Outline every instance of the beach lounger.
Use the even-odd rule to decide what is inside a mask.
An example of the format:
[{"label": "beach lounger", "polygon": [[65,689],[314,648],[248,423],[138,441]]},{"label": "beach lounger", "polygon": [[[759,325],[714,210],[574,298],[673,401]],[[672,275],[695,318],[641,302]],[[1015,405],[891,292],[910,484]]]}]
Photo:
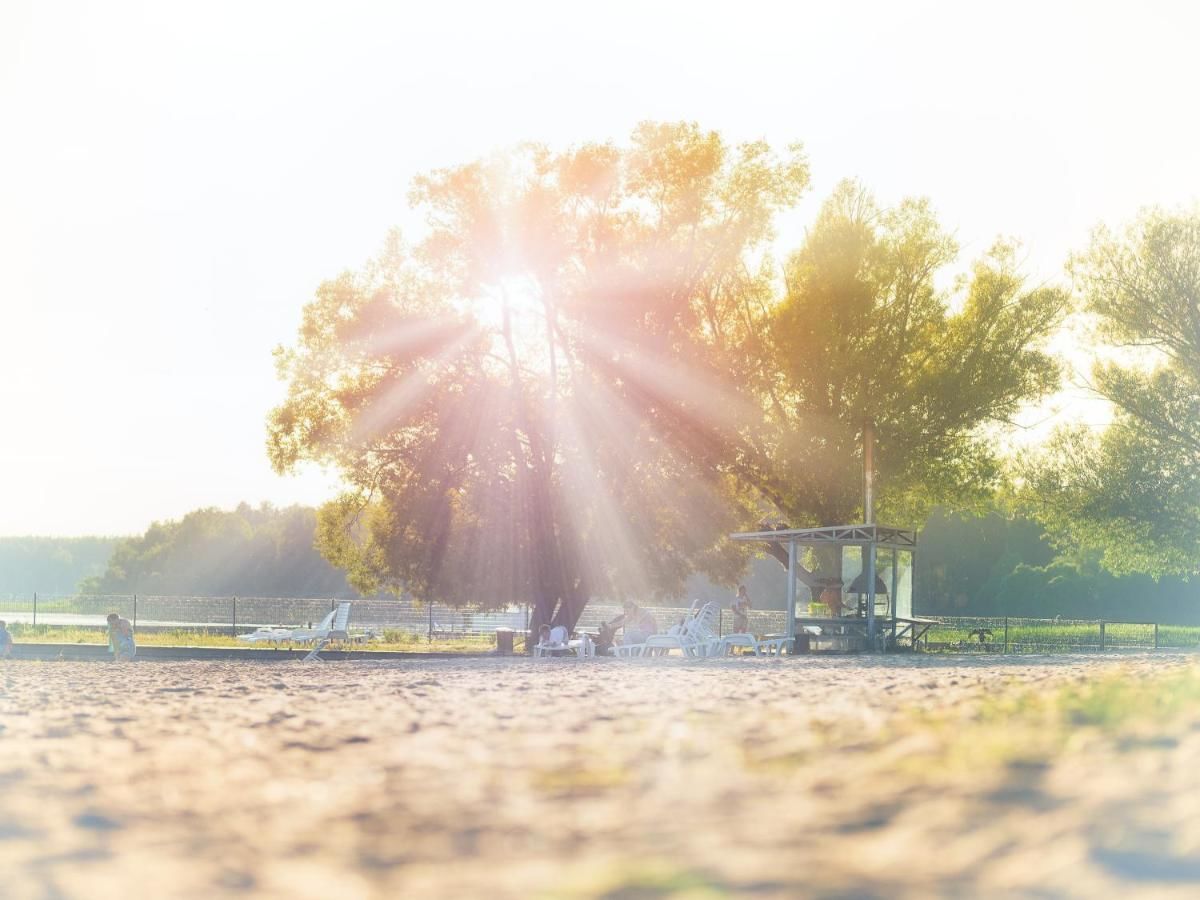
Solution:
[{"label": "beach lounger", "polygon": [[339,601],[334,609],[314,628],[285,628],[281,627],[261,628],[249,634],[239,636],[237,640],[249,643],[268,642],[276,644],[314,643],[314,649],[305,656],[305,660],[319,659],[318,653],[332,640],[344,640],[348,638],[347,627],[352,601]]},{"label": "beach lounger", "polygon": [[718,654],[724,656],[734,647],[750,648],[756,656],[770,655],[783,655],[784,649],[792,644],[792,639],[785,636],[773,637],[759,639],[748,633],[736,633],[721,637],[719,641]]},{"label": "beach lounger", "polygon": [[682,623],[671,627],[666,633],[649,636],[642,644],[620,645],[613,648],[614,655],[625,658],[640,656],[667,655],[673,649],[679,649],[685,656],[698,657],[713,655],[717,651],[720,639],[715,632],[720,608],[714,603],[706,603],[697,610],[695,600],[691,610]]},{"label": "beach lounger", "polygon": [[320,660],[319,653],[333,640],[347,641],[348,637],[348,623],[351,607],[351,601],[340,601],[332,615],[332,621],[323,632],[313,636],[314,645],[312,650],[304,657],[304,661]]},{"label": "beach lounger", "polygon": [[551,630],[551,638],[544,642],[539,642],[534,648],[534,657],[539,658],[552,656],[557,652],[573,653],[578,659],[595,657],[595,645],[590,636],[585,634],[577,639],[568,639],[565,627],[557,626]]}]

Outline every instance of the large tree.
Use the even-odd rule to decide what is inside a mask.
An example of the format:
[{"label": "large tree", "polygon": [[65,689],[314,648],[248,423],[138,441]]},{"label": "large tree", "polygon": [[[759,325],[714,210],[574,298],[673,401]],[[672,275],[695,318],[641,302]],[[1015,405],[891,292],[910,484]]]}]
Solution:
[{"label": "large tree", "polygon": [[[846,524],[862,520],[861,442],[864,422],[873,421],[877,435],[877,519],[893,525],[919,528],[934,503],[960,509],[980,507],[999,481],[999,436],[1023,406],[1053,390],[1059,383],[1059,366],[1042,347],[1067,310],[1068,297],[1061,288],[1026,286],[1018,273],[1012,246],[1000,243],[948,288],[939,288],[938,279],[956,259],[957,245],[940,227],[926,200],[907,200],[883,210],[860,184],[846,181],[829,198],[802,246],[786,260],[784,297],[763,316],[754,390],[763,398],[769,427],[756,480],[792,526]],[[818,561],[840,580],[840,565],[835,557]]]},{"label": "large tree", "polygon": [[1071,262],[1085,310],[1095,317],[1102,341],[1123,351],[1119,358],[1096,363],[1091,381],[1096,393],[1113,403],[1113,423],[1101,432],[1080,425],[1059,431],[1046,449],[1025,459],[1022,497],[1029,512],[1039,518],[1059,544],[1102,552],[1102,563],[1114,573],[1193,574],[1200,572],[1200,213],[1174,215],[1152,210],[1120,235],[1099,228],[1088,251]]},{"label": "large tree", "polygon": [[859,429],[868,416],[879,425],[883,510],[899,524],[916,524],[932,502],[978,498],[992,488],[997,469],[989,428],[1057,384],[1057,368],[1039,348],[1066,302],[1059,290],[1025,289],[1004,246],[976,266],[959,290],[939,291],[935,279],[956,251],[924,203],[913,200],[883,211],[856,184],[841,185],[783,274],[767,253],[774,213],[798,200],[809,175],[797,148],[778,159],[760,142],[734,148],[691,125],[647,125],[637,128],[628,147],[595,144],[558,154],[537,146],[418,179],[412,199],[428,212],[428,233],[412,247],[394,236],[385,253],[366,269],[326,283],[306,310],[299,343],[278,356],[290,396],[271,416],[269,450],[278,469],[309,458],[338,465],[351,489],[322,512],[319,543],[363,590],[383,584],[426,599],[491,604],[536,600],[534,626],[551,619],[571,626],[589,595],[674,595],[697,568],[726,583],[740,573],[746,552],[721,540],[725,532],[766,518],[798,524],[847,523],[859,513]]},{"label": "large tree", "polygon": [[753,496],[739,479],[730,441],[759,414],[754,399],[738,391],[749,363],[741,351],[755,313],[771,296],[770,266],[760,262],[776,209],[793,205],[808,182],[808,170],[798,146],[779,159],[762,142],[731,146],[689,124],[646,124],[636,129],[628,146],[590,145],[558,154],[536,145],[417,179],[411,199],[427,213],[428,232],[413,246],[394,235],[383,254],[364,270],[328,282],[306,309],[298,345],[277,355],[290,394],[269,420],[269,452],[278,470],[309,458],[338,466],[350,490],[322,510],[319,537],[321,549],[363,590],[385,585],[427,600],[497,604],[535,600],[533,626],[552,620],[572,627],[589,596],[675,594],[694,568],[731,580],[744,560],[720,538],[745,519]]}]

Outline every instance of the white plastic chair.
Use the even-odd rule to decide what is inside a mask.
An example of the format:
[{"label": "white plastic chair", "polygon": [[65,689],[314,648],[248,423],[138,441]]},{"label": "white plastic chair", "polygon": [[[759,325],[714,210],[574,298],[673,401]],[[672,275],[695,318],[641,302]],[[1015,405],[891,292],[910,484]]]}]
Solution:
[{"label": "white plastic chair", "polygon": [[643,644],[626,647],[627,652],[616,655],[643,656],[660,654],[665,655],[673,649],[678,649],[686,656],[709,656],[716,652],[720,640],[716,634],[716,625],[720,608],[714,603],[706,603],[696,611],[696,600],[683,622],[669,629],[667,633],[649,636]]}]

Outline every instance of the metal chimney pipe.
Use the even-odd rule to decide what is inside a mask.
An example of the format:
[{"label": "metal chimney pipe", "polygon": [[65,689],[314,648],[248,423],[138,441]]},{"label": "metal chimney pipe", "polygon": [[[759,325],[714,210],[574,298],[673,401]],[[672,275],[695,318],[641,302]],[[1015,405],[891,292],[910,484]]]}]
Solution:
[{"label": "metal chimney pipe", "polygon": [[872,419],[868,417],[863,422],[863,502],[864,524],[874,524],[874,463],[875,425]]}]

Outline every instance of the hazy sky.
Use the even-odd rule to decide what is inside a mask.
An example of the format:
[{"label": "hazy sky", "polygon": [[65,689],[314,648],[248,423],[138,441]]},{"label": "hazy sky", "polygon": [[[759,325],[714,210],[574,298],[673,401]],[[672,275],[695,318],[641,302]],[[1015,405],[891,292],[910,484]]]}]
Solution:
[{"label": "hazy sky", "polygon": [[887,203],[907,194],[926,194],[964,245],[964,264],[1001,233],[1024,241],[1031,278],[1059,278],[1063,261],[1097,222],[1124,223],[1146,204],[1177,206],[1200,199],[1200,119],[1195,112],[1200,4],[1185,3],[728,3],[437,3],[78,2],[2,0],[0,15],[0,534],[131,533],[199,506],[319,501],[333,492],[332,480],[318,472],[284,480],[271,473],[264,453],[264,416],[283,391],[274,378],[270,349],[293,338],[302,305],[321,280],[360,264],[378,248],[390,226],[406,222],[405,197],[412,175],[528,138],[558,145],[623,137],[642,119],[690,119],[736,140],[804,141],[813,167],[813,192],[784,230],[791,245],[837,179],[857,175]]}]

